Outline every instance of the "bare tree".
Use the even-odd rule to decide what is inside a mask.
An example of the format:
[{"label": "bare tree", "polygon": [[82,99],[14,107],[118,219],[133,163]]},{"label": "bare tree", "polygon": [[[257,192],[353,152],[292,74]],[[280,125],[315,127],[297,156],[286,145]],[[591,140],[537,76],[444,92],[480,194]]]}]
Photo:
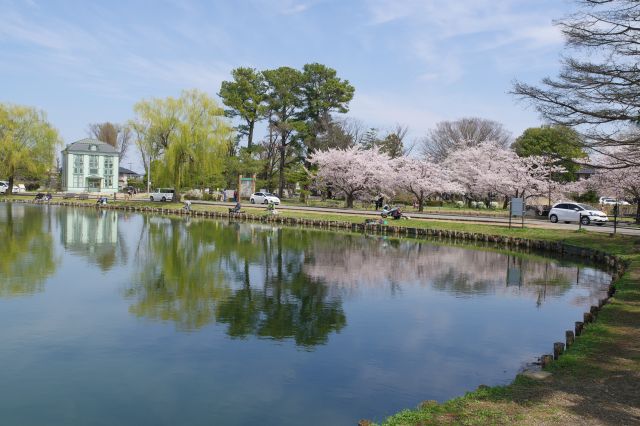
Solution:
[{"label": "bare tree", "polygon": [[472,117],[470,118],[464,118],[454,121],[443,121],[436,124],[436,128],[429,131],[426,137],[421,140],[422,150],[423,155],[431,157],[437,161],[442,161],[454,150],[464,147],[468,147],[475,146],[486,141],[493,141],[504,147],[509,146],[512,141],[512,136],[510,132],[506,130],[502,124],[495,121],[481,118]]},{"label": "bare tree", "polygon": [[[567,47],[583,58],[567,57],[562,60],[562,70],[556,79],[545,78],[539,87],[516,81],[512,93],[531,102],[544,118],[552,123],[573,127],[581,133],[587,148],[608,155],[626,147],[637,153],[640,146],[640,133],[637,128],[640,121],[640,69],[638,62],[640,50],[640,4],[637,0],[576,0],[581,7],[578,12],[556,23],[565,35]],[[619,167],[631,166],[640,164],[640,154],[630,157],[616,158]]]},{"label": "bare tree", "polygon": [[319,122],[321,129],[314,140],[314,144],[308,147],[310,152],[329,149],[333,148],[344,149],[352,147],[360,143],[365,133],[365,126],[358,120],[346,117],[336,119],[329,115],[325,115]]},{"label": "bare tree", "polygon": [[125,156],[131,142],[132,132],[130,127],[126,125],[115,124],[110,122],[105,122],[103,123],[93,123],[89,125],[88,132],[91,137],[106,143],[114,147],[119,153],[119,160],[121,161]]},{"label": "bare tree", "polygon": [[381,152],[385,153],[392,158],[396,158],[407,154],[412,150],[413,146],[407,148],[405,145],[405,141],[409,128],[405,125],[397,124],[391,131],[390,130],[384,138],[378,141],[377,145]]}]

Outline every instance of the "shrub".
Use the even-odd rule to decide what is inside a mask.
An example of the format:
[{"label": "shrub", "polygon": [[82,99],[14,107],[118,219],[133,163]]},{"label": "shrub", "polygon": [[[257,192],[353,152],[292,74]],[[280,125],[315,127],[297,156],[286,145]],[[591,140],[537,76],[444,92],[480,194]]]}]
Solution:
[{"label": "shrub", "polygon": [[480,209],[486,209],[487,207],[485,203],[483,202],[478,202],[477,204],[477,208]]},{"label": "shrub", "polygon": [[35,191],[39,189],[40,188],[40,184],[38,183],[31,182],[25,184],[25,189],[28,191]]},{"label": "shrub", "polygon": [[455,203],[455,207],[458,208],[463,208],[465,204],[464,201],[456,201]]},{"label": "shrub", "polygon": [[474,201],[471,201],[470,203],[470,207],[473,208],[478,208],[478,202]]},{"label": "shrub", "polygon": [[499,203],[494,201],[493,201],[489,203],[489,208],[493,210],[498,209],[499,205]]}]

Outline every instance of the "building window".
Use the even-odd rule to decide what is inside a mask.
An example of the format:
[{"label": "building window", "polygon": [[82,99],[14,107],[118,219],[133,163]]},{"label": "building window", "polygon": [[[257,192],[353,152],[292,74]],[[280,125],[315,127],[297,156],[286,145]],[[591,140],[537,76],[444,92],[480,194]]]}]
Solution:
[{"label": "building window", "polygon": [[79,155],[75,155],[74,157],[74,161],[73,174],[76,175],[80,175],[84,174],[83,156]]},{"label": "building window", "polygon": [[104,162],[104,171],[105,187],[110,188],[113,186],[113,175],[114,177],[113,168],[113,158],[111,157],[105,157]]},{"label": "building window", "polygon": [[92,154],[89,158],[89,174],[92,175],[98,175],[98,156]]},{"label": "building window", "polygon": [[84,157],[81,155],[74,155],[73,172],[73,188],[79,188],[84,186]]}]

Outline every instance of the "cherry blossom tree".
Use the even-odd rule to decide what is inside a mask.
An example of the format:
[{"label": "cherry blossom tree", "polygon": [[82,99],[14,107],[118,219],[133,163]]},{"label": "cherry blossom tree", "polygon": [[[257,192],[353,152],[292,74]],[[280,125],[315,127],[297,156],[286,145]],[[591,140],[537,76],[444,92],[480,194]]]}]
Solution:
[{"label": "cherry blossom tree", "polygon": [[459,149],[450,154],[444,164],[456,181],[464,187],[464,192],[468,199],[490,198],[495,195],[507,197],[512,196],[527,198],[547,194],[550,190],[552,185],[551,180],[552,173],[562,171],[559,166],[550,165],[541,157],[536,156],[526,157],[520,157],[513,151],[494,142],[484,142],[476,146]]},{"label": "cherry blossom tree", "polygon": [[399,190],[407,192],[413,195],[416,199],[419,211],[423,212],[425,200],[437,194],[449,193],[462,193],[464,189],[459,183],[455,181],[451,175],[451,171],[436,163],[427,158],[422,159],[405,156],[392,160],[391,166],[394,170],[394,183]]},{"label": "cherry blossom tree", "polygon": [[595,189],[601,194],[613,195],[618,199],[627,198],[637,204],[635,221],[640,224],[640,166],[629,167],[624,169],[614,168],[609,168],[610,164],[617,162],[616,158],[624,157],[624,152],[616,152],[610,156],[605,158],[600,165],[605,167],[597,169],[596,175],[584,182],[591,189]]},{"label": "cherry blossom tree", "polygon": [[318,169],[316,176],[317,183],[324,185],[329,185],[345,195],[347,207],[352,207],[355,199],[371,196],[384,190],[388,192],[392,189],[392,170],[390,164],[390,159],[387,155],[382,153],[376,148],[366,150],[355,147],[344,149],[331,149],[314,153],[309,159],[310,163],[317,165]]}]

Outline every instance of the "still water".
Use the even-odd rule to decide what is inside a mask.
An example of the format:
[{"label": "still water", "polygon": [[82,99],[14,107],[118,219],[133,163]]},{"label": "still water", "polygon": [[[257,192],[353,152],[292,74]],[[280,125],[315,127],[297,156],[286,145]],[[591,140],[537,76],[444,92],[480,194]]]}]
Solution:
[{"label": "still water", "polygon": [[354,425],[361,417],[377,420],[428,399],[446,400],[479,386],[508,383],[521,367],[549,349],[602,293],[611,277],[595,267],[534,255],[467,246],[270,226],[259,224],[159,217],[120,212],[0,203],[0,423],[4,425]]}]

